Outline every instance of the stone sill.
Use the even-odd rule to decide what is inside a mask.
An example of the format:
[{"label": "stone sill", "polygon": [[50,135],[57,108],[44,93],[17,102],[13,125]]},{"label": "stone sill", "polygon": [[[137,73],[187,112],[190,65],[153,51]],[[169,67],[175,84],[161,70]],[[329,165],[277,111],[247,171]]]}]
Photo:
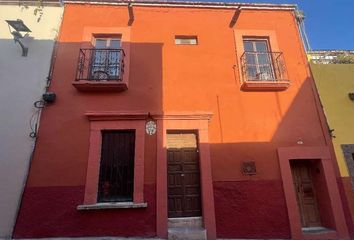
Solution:
[{"label": "stone sill", "polygon": [[99,203],[87,205],[81,205],[77,206],[77,210],[92,210],[111,209],[118,209],[137,208],[147,208],[147,203],[142,203],[124,202],[119,202],[115,203]]},{"label": "stone sill", "polygon": [[85,92],[99,91],[106,91],[121,92],[127,90],[128,88],[127,84],[123,81],[112,81],[114,80],[106,81],[102,81],[104,80],[99,81],[95,81],[79,80],[81,81],[76,81],[71,84],[77,89],[77,90]]},{"label": "stone sill", "polygon": [[290,82],[287,80],[267,81],[263,81],[250,80],[243,82],[241,86],[241,90],[246,91],[283,91],[287,89],[290,85]]}]

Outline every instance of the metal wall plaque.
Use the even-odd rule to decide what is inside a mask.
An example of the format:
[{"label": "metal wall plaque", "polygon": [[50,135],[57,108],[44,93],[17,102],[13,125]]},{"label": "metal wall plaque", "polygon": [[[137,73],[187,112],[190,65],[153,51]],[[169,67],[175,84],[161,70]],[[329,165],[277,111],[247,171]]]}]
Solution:
[{"label": "metal wall plaque", "polygon": [[242,165],[242,173],[246,175],[253,175],[257,174],[256,167],[256,165],[254,161],[251,161],[247,162],[243,162]]}]

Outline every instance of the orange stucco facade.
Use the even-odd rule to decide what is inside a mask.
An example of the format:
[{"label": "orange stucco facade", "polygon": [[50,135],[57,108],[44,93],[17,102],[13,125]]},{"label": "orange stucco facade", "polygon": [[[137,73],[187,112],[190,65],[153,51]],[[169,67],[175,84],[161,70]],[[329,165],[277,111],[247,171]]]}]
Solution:
[{"label": "orange stucco facade", "polygon": [[[299,34],[293,9],[242,8],[235,24],[230,24],[237,8],[221,8],[154,6],[132,5],[134,17],[132,22],[127,5],[66,4],[55,58],[53,77],[49,90],[57,94],[56,103],[46,106],[42,115],[38,141],[15,230],[14,237],[116,236],[167,237],[166,145],[165,140],[167,129],[197,130],[200,136],[199,143],[201,167],[201,184],[204,225],[209,239],[224,238],[243,238],[314,239],[302,232],[294,191],[292,185],[289,161],[295,159],[316,159],[322,161],[324,184],[318,188],[327,189],[324,202],[331,208],[320,218],[336,217],[326,227],[332,230],[331,234],[317,235],[318,239],[348,239],[352,221],[345,217],[342,200],[337,188],[338,170],[322,112]],[[92,145],[99,138],[92,138],[94,124],[101,128],[125,125],[143,132],[145,120],[151,117],[157,124],[157,134],[142,136],[145,144],[136,146],[143,155],[139,163],[143,163],[141,184],[133,189],[140,202],[146,202],[148,207],[140,209],[120,209],[80,211],[76,208],[87,200],[88,185],[97,165],[90,165],[92,151],[99,153]],[[121,36],[123,48],[126,54],[124,80],[127,84],[127,91],[79,91],[74,85],[80,48],[91,47],[95,34]],[[241,91],[242,77],[241,55],[244,51],[243,41],[245,37],[268,38],[270,51],[282,52],[290,86],[282,91],[269,90]],[[175,45],[175,39],[177,35],[198,37],[198,45]],[[257,171],[255,175],[246,175],[241,172],[242,162],[255,161]],[[98,118],[90,119],[88,112]],[[326,152],[317,154],[320,149]]]}]

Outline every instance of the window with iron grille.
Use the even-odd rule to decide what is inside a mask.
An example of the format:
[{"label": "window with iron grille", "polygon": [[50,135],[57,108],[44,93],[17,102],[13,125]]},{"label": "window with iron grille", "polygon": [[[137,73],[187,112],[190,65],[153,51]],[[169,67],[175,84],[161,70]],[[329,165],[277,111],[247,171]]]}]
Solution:
[{"label": "window with iron grille", "polygon": [[121,38],[117,36],[112,38],[106,37],[95,37],[93,43],[94,48],[82,48],[80,49],[78,66],[76,80],[105,81],[122,81],[123,77],[124,69],[124,59],[125,53],[121,46]]},{"label": "window with iron grille", "polygon": [[274,80],[275,78],[274,70],[272,60],[272,55],[269,49],[268,39],[244,39],[244,43],[246,66],[247,75],[249,80]]},{"label": "window with iron grille", "polygon": [[119,64],[121,56],[121,52],[119,51],[121,43],[121,40],[118,38],[95,38],[95,50],[92,55],[91,73],[93,79],[116,79],[119,74]]},{"label": "window with iron grille", "polygon": [[101,158],[97,202],[133,202],[134,180],[134,166],[135,144],[135,130],[122,130],[106,131],[102,131],[102,139]]}]

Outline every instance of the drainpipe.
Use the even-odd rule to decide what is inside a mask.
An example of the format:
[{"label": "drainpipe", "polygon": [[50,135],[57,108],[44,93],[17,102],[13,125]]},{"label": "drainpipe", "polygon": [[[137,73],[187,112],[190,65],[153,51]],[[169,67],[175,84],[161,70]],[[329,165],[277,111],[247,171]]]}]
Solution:
[{"label": "drainpipe", "polygon": [[306,52],[311,51],[311,47],[308,39],[305,27],[304,19],[305,21],[305,15],[303,11],[302,11],[297,7],[294,12],[301,38],[303,44]]}]

